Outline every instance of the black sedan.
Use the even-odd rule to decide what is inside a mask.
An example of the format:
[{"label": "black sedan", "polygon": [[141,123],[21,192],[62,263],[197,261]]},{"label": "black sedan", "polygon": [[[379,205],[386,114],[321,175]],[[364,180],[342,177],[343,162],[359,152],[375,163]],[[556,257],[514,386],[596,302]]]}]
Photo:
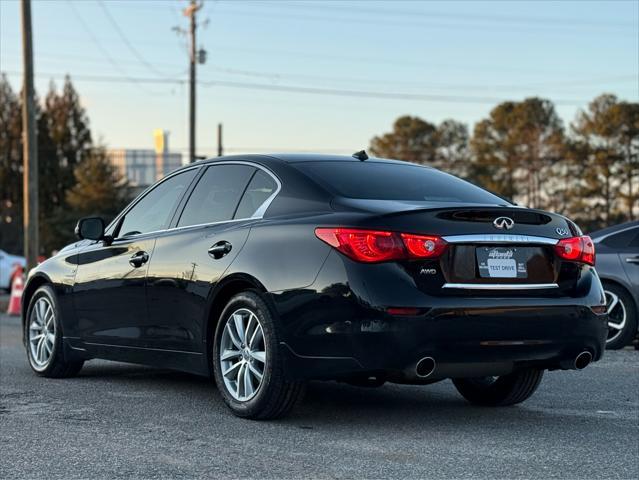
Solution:
[{"label": "black sedan", "polygon": [[607,330],[606,302],[595,268],[594,243],[571,221],[556,214],[519,207],[480,188],[435,169],[402,162],[369,158],[362,151],[352,157],[308,155],[246,155],[198,162],[176,171],[140,195],[108,227],[97,217],[81,219],[76,230],[81,239],[30,272],[23,301],[24,340],[31,368],[42,377],[65,377],[77,374],[86,360],[100,358],[176,369],[213,377],[227,405],[239,417],[273,418],[287,414],[299,398],[308,379],[337,380],[371,387],[391,382],[423,385],[450,378],[466,400],[479,405],[512,405],[526,400],[537,389],[545,370],[580,369],[602,357]]}]

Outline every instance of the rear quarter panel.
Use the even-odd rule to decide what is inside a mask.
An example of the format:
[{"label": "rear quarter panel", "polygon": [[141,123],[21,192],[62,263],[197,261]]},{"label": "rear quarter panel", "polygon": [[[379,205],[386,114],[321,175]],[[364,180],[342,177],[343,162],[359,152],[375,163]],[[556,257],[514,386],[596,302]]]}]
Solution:
[{"label": "rear quarter panel", "polygon": [[255,278],[270,292],[276,292],[307,287],[313,283],[330,251],[331,247],[316,238],[314,231],[316,226],[321,223],[321,217],[303,219],[290,219],[266,220],[261,224],[252,227],[247,240],[241,253],[231,265],[225,276],[236,274],[248,274]]}]

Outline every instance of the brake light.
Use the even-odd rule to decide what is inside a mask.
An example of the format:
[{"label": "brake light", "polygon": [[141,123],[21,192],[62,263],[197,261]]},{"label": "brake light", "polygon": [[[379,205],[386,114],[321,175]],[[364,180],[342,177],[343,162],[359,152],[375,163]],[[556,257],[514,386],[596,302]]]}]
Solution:
[{"label": "brake light", "polygon": [[560,240],[555,246],[555,252],[561,259],[583,263],[594,266],[595,264],[595,250],[593,240],[588,236],[579,236]]},{"label": "brake light", "polygon": [[440,237],[408,234],[385,231],[347,228],[318,228],[314,231],[317,237],[354,260],[367,263],[375,263],[396,260],[437,258],[446,250],[446,242]]}]

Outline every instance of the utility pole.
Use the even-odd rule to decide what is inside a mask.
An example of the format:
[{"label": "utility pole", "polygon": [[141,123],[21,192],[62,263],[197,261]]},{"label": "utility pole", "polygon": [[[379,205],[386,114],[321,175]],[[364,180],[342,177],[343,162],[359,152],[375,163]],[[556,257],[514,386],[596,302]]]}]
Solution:
[{"label": "utility pole", "polygon": [[196,31],[197,27],[196,14],[202,7],[202,3],[195,0],[191,0],[189,6],[184,9],[183,14],[190,18],[190,46],[189,50],[190,62],[190,83],[189,103],[190,107],[189,114],[189,156],[190,162],[196,161],[196,135],[195,131],[196,127],[196,62],[198,62],[198,56],[196,40]]},{"label": "utility pole", "polygon": [[223,150],[222,131],[222,123],[218,123],[218,157],[224,156],[223,155]]},{"label": "utility pole", "polygon": [[22,114],[23,126],[23,214],[24,236],[24,253],[26,258],[28,270],[36,266],[39,249],[38,226],[38,169],[37,146],[37,135],[35,125],[34,85],[31,7],[30,0],[21,0],[23,44],[23,66],[24,74]]}]

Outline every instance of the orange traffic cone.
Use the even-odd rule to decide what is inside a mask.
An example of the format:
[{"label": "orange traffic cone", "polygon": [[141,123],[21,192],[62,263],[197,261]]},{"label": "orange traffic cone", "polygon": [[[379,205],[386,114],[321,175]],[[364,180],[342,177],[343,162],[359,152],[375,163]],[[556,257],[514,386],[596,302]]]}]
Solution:
[{"label": "orange traffic cone", "polygon": [[21,315],[21,300],[23,292],[24,284],[23,273],[23,269],[19,267],[13,278],[12,285],[10,300],[8,305],[7,314],[12,315]]}]

